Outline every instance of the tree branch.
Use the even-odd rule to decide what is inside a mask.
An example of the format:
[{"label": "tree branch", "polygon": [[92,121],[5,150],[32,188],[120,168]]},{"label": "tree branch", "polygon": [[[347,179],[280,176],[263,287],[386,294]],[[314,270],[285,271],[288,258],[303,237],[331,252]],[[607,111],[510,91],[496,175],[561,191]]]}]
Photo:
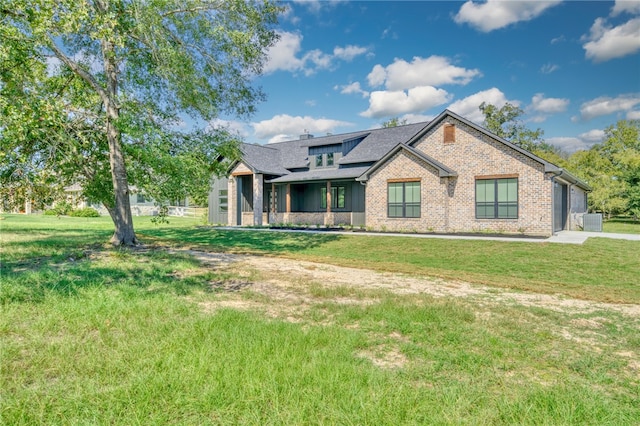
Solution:
[{"label": "tree branch", "polygon": [[49,34],[48,38],[51,43],[50,47],[54,52],[56,57],[66,65],[77,75],[87,82],[102,99],[104,102],[108,103],[109,101],[108,95],[106,91],[92,75],[81,67],[80,67],[78,63],[74,61],[58,48],[53,39]]}]

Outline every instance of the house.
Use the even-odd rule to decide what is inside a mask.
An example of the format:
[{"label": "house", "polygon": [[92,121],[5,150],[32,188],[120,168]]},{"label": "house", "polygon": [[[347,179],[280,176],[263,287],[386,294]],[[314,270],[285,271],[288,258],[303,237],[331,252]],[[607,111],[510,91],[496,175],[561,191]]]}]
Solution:
[{"label": "house", "polygon": [[[131,211],[133,216],[157,216],[159,213],[159,207],[157,202],[148,196],[146,196],[134,186],[130,186],[129,190],[129,199]],[[101,215],[108,215],[109,213],[102,203],[89,201],[84,195],[82,185],[77,182],[72,185],[64,187],[65,201],[69,203],[73,209],[79,209],[89,207],[94,208]],[[187,199],[173,201],[168,208],[168,216],[184,216],[189,207],[189,203]]]},{"label": "house", "polygon": [[241,144],[242,158],[231,166],[228,177],[214,180],[209,197],[209,223],[235,225],[304,224],[364,226],[368,229],[403,232],[491,232],[548,235],[564,229],[578,229],[587,207],[588,185],[561,168],[501,138],[451,111],[446,110],[430,122],[318,137],[306,134],[297,140],[263,145]]}]

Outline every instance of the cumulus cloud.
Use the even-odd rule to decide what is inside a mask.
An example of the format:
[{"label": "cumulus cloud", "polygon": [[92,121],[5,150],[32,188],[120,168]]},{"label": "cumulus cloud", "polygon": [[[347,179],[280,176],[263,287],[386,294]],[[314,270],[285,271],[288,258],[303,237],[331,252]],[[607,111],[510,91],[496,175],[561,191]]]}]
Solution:
[{"label": "cumulus cloud", "polygon": [[354,82],[348,85],[338,86],[334,86],[334,90],[340,90],[340,94],[356,94],[360,95],[365,98],[369,96],[369,92],[362,89],[359,82]]},{"label": "cumulus cloud", "polygon": [[306,75],[310,75],[322,69],[331,69],[336,66],[336,61],[351,61],[356,57],[368,53],[370,49],[354,45],[348,45],[344,47],[336,46],[331,54],[316,49],[303,53],[302,48],[303,36],[299,33],[282,31],[278,33],[280,37],[277,43],[268,49],[267,55],[268,59],[263,71],[267,74],[277,71],[302,72]]},{"label": "cumulus cloud", "polygon": [[435,88],[431,86],[420,86],[411,88],[407,91],[402,90],[394,91],[377,91],[371,92],[369,99],[369,108],[359,115],[370,118],[377,118],[395,116],[400,114],[420,112],[445,103],[449,101],[451,97],[445,90]]},{"label": "cumulus cloud", "polygon": [[367,79],[371,87],[377,87],[384,84],[387,89],[393,91],[403,90],[421,86],[436,86],[446,84],[454,84],[465,85],[469,83],[472,79],[481,75],[480,71],[476,69],[467,69],[453,65],[448,58],[441,56],[434,55],[427,58],[414,57],[412,61],[408,62],[402,59],[395,59],[393,63],[385,67],[379,64],[375,65],[367,77]]},{"label": "cumulus cloud", "polygon": [[322,118],[315,118],[308,116],[292,116],[285,114],[277,115],[270,119],[250,124],[253,126],[255,137],[262,139],[269,139],[270,143],[278,141],[297,139],[305,130],[313,134],[325,134],[329,132],[333,133],[335,128],[352,126],[353,123],[337,120]]},{"label": "cumulus cloud", "polygon": [[475,123],[480,124],[484,121],[484,116],[478,107],[484,102],[500,108],[507,103],[517,106],[519,106],[520,102],[516,100],[508,100],[502,91],[496,88],[492,88],[487,90],[476,93],[463,99],[457,101],[451,104],[448,109],[466,118]]},{"label": "cumulus cloud", "polygon": [[640,105],[640,94],[629,94],[627,95],[621,95],[615,98],[607,97],[600,97],[584,103],[581,106],[580,110],[581,118],[584,120],[589,120],[599,116],[607,115],[615,113],[622,112],[632,115],[637,112],[632,110],[638,105]]},{"label": "cumulus cloud", "polygon": [[640,13],[640,2],[636,0],[616,0],[613,8],[611,14],[612,16],[616,16],[623,13],[628,13],[636,15]]},{"label": "cumulus cloud", "polygon": [[587,150],[594,145],[603,141],[605,137],[605,131],[598,129],[595,129],[578,135],[578,137],[561,137],[547,138],[546,142],[558,147],[569,154],[579,150]]},{"label": "cumulus cloud", "polygon": [[586,57],[596,62],[601,62],[633,54],[640,51],[640,18],[634,18],[623,24],[613,27],[608,24],[605,18],[597,18],[591,28],[589,35],[583,36],[582,41],[584,41],[583,47],[586,52]]},{"label": "cumulus cloud", "polygon": [[529,21],[539,16],[546,10],[561,3],[561,0],[551,0],[547,1],[533,0],[512,1],[496,0],[488,0],[482,3],[475,3],[470,0],[462,5],[459,11],[454,18],[455,22],[459,24],[468,24],[480,31],[484,32],[488,32],[505,27],[523,21]]},{"label": "cumulus cloud", "polygon": [[242,138],[247,138],[249,135],[249,130],[247,129],[247,125],[243,122],[231,120],[213,119],[208,124],[208,129],[217,129],[221,128],[225,129],[231,133],[239,136]]},{"label": "cumulus cloud", "polygon": [[551,114],[558,113],[566,111],[567,107],[570,103],[569,99],[559,98],[545,98],[543,93],[539,93],[534,95],[532,99],[531,108],[535,111],[539,113],[547,114]]},{"label": "cumulus cloud", "polygon": [[334,57],[347,61],[352,61],[355,57],[368,53],[368,49],[364,47],[352,45],[348,45],[344,47],[335,47],[333,53]]},{"label": "cumulus cloud", "polygon": [[401,115],[400,120],[406,120],[407,124],[419,123],[424,122],[428,122],[434,119],[435,117],[434,115],[414,114],[406,114],[402,116]]}]

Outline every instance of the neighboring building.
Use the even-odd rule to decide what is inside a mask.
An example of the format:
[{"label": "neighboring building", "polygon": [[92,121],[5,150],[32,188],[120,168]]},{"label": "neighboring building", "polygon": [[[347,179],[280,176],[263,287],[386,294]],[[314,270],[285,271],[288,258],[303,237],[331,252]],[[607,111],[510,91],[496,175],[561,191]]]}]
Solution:
[{"label": "neighboring building", "polygon": [[577,229],[586,210],[589,186],[566,171],[495,135],[479,126],[447,110],[430,122],[314,138],[303,134],[299,140],[263,145],[241,144],[242,159],[231,166],[228,178],[214,180],[209,198],[209,223],[234,225],[297,224],[344,225],[362,226],[375,230],[406,232],[491,232],[548,235],[563,229]]},{"label": "neighboring building", "polygon": [[[155,200],[139,192],[135,186],[131,186],[130,189],[129,199],[131,210],[133,216],[155,216],[159,214],[159,208]],[[100,215],[109,215],[108,211],[101,203],[91,202],[82,194],[82,186],[77,183],[64,188],[65,196],[65,200],[70,204],[73,209],[79,209],[87,207],[91,207],[97,210]],[[185,216],[185,211],[189,206],[188,199],[174,201],[169,208],[169,216]]]}]

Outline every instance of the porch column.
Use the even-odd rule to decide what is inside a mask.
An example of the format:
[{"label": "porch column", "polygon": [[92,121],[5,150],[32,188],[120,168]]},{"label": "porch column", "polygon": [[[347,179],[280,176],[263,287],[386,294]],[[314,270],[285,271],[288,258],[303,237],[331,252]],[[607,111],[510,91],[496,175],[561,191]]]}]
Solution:
[{"label": "porch column", "polygon": [[286,186],[286,213],[290,213],[291,211],[291,184],[288,183]]},{"label": "porch column", "polygon": [[277,212],[276,199],[276,188],[275,183],[272,183],[271,186],[271,212],[275,214]]},{"label": "porch column", "polygon": [[326,187],[327,196],[326,199],[326,206],[327,206],[325,215],[324,220],[324,224],[330,226],[334,224],[333,215],[331,209],[332,203],[332,199],[331,182],[327,180]]},{"label": "porch column", "polygon": [[253,179],[253,207],[254,225],[262,226],[263,212],[263,183],[264,179],[262,174],[254,174]]}]

